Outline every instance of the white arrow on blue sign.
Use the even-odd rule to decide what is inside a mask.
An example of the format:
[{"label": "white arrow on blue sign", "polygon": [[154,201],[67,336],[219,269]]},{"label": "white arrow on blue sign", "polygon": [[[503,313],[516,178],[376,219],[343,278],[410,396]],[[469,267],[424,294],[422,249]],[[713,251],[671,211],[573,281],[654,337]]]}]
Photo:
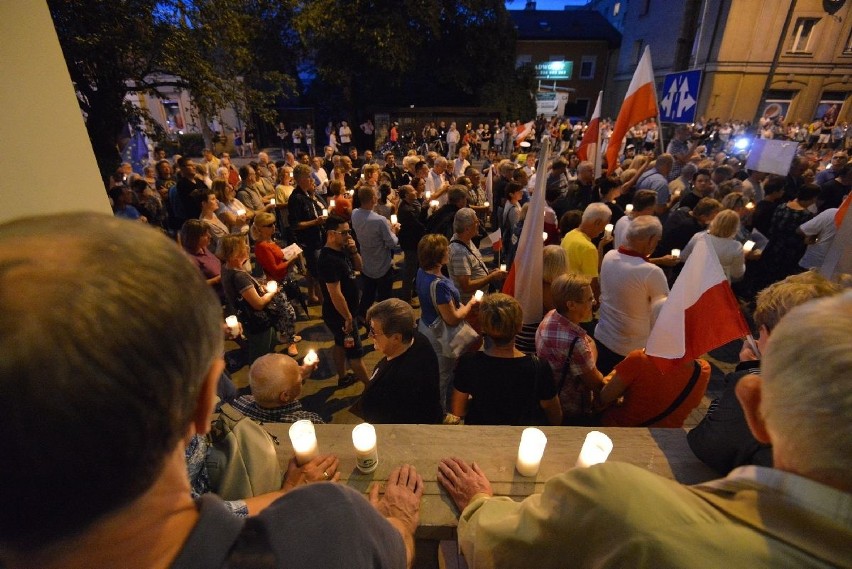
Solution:
[{"label": "white arrow on blue sign", "polygon": [[671,123],[695,123],[695,116],[699,94],[701,75],[701,70],[691,70],[683,72],[667,74],[664,81],[662,97],[659,103],[661,121]]}]

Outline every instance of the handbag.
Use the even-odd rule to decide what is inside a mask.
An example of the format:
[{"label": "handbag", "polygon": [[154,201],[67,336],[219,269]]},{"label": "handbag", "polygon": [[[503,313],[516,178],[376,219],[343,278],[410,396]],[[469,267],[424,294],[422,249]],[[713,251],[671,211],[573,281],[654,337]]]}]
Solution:
[{"label": "handbag", "polygon": [[[438,312],[438,317],[429,327],[432,333],[442,348],[441,356],[449,358],[457,358],[467,350],[479,337],[477,333],[467,322],[463,320],[457,325],[450,325],[445,322]],[[430,286],[431,301],[437,313],[437,305],[436,290],[438,282],[442,279],[438,278],[433,281]]]}]

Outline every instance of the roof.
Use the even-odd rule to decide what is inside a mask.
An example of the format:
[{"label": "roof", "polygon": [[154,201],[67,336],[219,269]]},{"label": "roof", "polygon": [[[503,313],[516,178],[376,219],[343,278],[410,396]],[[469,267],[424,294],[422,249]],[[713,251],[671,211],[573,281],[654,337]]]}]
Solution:
[{"label": "roof", "polygon": [[607,20],[604,16],[593,10],[584,9],[580,10],[510,10],[509,14],[515,24],[518,40],[603,40],[609,42],[611,47],[618,47],[621,42],[621,35]]}]

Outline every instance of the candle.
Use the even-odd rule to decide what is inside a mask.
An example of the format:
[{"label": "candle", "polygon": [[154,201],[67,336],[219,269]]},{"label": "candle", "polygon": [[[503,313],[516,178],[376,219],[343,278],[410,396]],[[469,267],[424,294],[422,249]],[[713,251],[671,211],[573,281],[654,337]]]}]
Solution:
[{"label": "candle", "polygon": [[275,281],[270,281],[266,283],[266,288],[267,292],[273,293],[277,292],[278,288],[278,283]]},{"label": "candle", "polygon": [[752,202],[750,202],[745,205],[745,207],[746,209],[751,210],[755,208],[755,204]]},{"label": "candle", "polygon": [[395,214],[391,214],[390,218],[391,224],[396,225],[398,222],[398,216]]},{"label": "candle", "polygon": [[362,423],[353,428],[352,435],[353,445],[355,448],[357,468],[363,473],[367,474],[372,472],[376,469],[378,464],[377,443],[375,428],[370,423]]},{"label": "candle", "polygon": [[303,364],[309,366],[313,365],[317,363],[319,359],[317,354],[315,350],[310,349],[306,355],[303,360]]},{"label": "candle", "polygon": [[322,215],[323,217],[327,217],[328,215],[328,209],[323,208],[322,211]]},{"label": "candle", "polygon": [[482,300],[484,293],[482,290],[478,290],[474,293],[474,297],[477,302]]},{"label": "candle", "polygon": [[301,466],[307,463],[318,455],[318,448],[314,425],[310,420],[304,419],[293,423],[289,430],[289,437],[295,453],[297,464]]},{"label": "candle", "polygon": [[431,198],[432,192],[430,191],[426,191],[424,195],[427,200],[429,200]]},{"label": "candle", "polygon": [[748,254],[749,253],[753,250],[756,244],[754,241],[749,240],[744,243],[743,248],[744,253]]},{"label": "candle", "polygon": [[431,208],[438,208],[440,204],[438,200],[431,200],[429,203]]},{"label": "candle", "polygon": [[674,193],[674,198],[678,198],[681,194],[681,190],[676,190]]},{"label": "candle", "polygon": [[490,202],[486,201],[483,204],[484,207],[488,207],[490,206]]},{"label": "candle", "polygon": [[614,225],[610,223],[611,224],[606,224],[604,230],[605,228],[604,238],[609,239],[612,235],[612,233],[614,229]]},{"label": "candle", "polygon": [[246,214],[246,210],[244,209],[238,209],[236,213],[237,213],[238,216],[243,216]]},{"label": "candle", "polygon": [[333,209],[334,207],[335,209],[335,203],[336,203],[334,199],[331,199],[329,202],[329,207]]},{"label": "candle", "polygon": [[229,329],[232,335],[237,335],[239,332],[239,324],[237,316],[233,315],[229,315],[225,320],[225,322]]},{"label": "candle", "polygon": [[627,204],[625,210],[628,214],[633,212],[634,208],[633,204]]},{"label": "candle", "polygon": [[679,258],[681,253],[681,250],[679,249],[672,249],[671,254],[671,256],[675,258]]},{"label": "candle", "polygon": [[548,238],[548,234],[546,231],[542,233],[543,239],[544,240],[546,241]]},{"label": "candle", "polygon": [[516,469],[522,476],[533,477],[537,475],[547,442],[547,438],[543,432],[536,428],[526,428],[522,433],[517,456]]},{"label": "candle", "polygon": [[499,270],[505,272],[507,269],[507,265],[505,264],[500,264],[499,269]]},{"label": "candle", "polygon": [[269,203],[272,205],[275,205],[276,204],[276,200],[274,198],[272,199],[271,199]]},{"label": "candle", "polygon": [[606,435],[598,431],[592,431],[587,434],[576,463],[576,467],[589,467],[595,464],[599,464],[606,461],[613,448],[612,440]]}]

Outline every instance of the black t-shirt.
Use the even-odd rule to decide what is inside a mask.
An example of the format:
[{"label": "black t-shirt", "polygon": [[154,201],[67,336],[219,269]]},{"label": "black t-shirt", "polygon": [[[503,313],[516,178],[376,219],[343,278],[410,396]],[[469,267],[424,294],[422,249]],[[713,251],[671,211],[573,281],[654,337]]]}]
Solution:
[{"label": "black t-shirt", "polygon": [[662,237],[658,246],[654,253],[655,256],[669,255],[672,249],[684,249],[694,235],[703,229],[701,225],[690,215],[690,211],[686,208],[680,208],[671,212],[664,226]]},{"label": "black t-shirt", "polygon": [[472,396],[465,419],[465,424],[500,425],[518,425],[532,403],[534,388],[536,392],[535,399],[538,402],[552,399],[557,393],[550,366],[543,362],[538,363],[538,377],[536,378],[536,367],[533,357],[528,355],[520,358],[499,358],[487,355],[483,351],[463,355],[459,360],[454,376],[454,388]]},{"label": "black t-shirt", "polygon": [[324,240],[324,229],[320,226],[314,226],[303,229],[296,229],[299,223],[316,219],[322,214],[322,209],[328,206],[317,196],[310,196],[300,188],[295,188],[288,201],[288,221],[296,236],[298,244],[304,249],[315,250],[321,248]]},{"label": "black t-shirt", "polygon": [[362,396],[364,419],[371,423],[390,424],[435,424],[441,422],[443,414],[440,403],[439,372],[437,357],[431,344],[421,333],[415,332],[413,344],[404,353],[389,361],[385,357],[377,363],[371,379]]},{"label": "black t-shirt", "polygon": [[335,250],[329,247],[323,247],[320,252],[318,262],[318,277],[324,288],[324,295],[322,313],[324,319],[342,319],[342,317],[334,306],[327,285],[331,283],[340,283],[341,291],[352,314],[356,313],[359,300],[359,296],[354,268],[350,257],[347,253]]}]

